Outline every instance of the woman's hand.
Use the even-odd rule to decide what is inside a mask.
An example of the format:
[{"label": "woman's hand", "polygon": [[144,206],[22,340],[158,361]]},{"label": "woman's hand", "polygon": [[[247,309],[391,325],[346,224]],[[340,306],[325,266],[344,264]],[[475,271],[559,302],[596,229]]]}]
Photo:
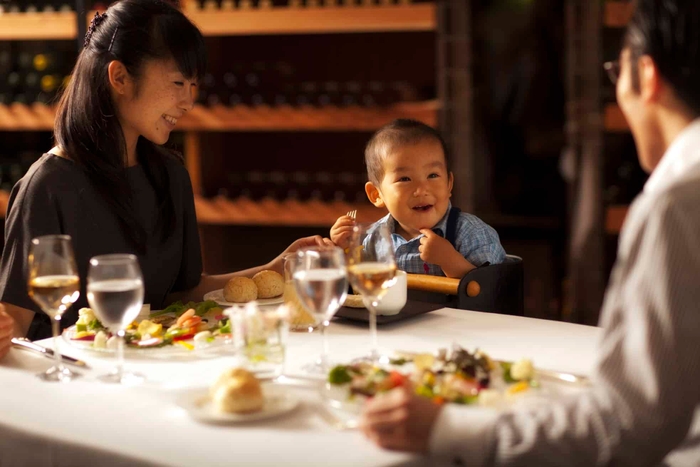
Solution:
[{"label": "woman's hand", "polygon": [[11,340],[13,333],[14,325],[14,321],[10,315],[5,312],[4,306],[0,305],[0,360],[8,353],[11,346]]},{"label": "woman's hand", "polygon": [[320,235],[301,238],[295,241],[276,258],[269,264],[267,268],[279,272],[280,274],[284,274],[283,268],[284,266],[284,258],[288,255],[302,248],[320,246],[318,247],[329,246],[335,246],[330,239],[321,237]]}]

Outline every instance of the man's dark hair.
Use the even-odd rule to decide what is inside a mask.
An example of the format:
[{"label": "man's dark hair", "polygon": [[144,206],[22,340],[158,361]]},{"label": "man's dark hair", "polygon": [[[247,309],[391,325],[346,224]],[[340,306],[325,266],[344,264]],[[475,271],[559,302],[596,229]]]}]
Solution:
[{"label": "man's dark hair", "polygon": [[439,142],[443,151],[446,166],[449,172],[448,152],[446,143],[438,131],[422,122],[410,119],[397,119],[377,130],[370,139],[365,150],[365,162],[369,180],[376,185],[380,184],[384,176],[383,163],[384,157],[394,148],[410,144],[415,144],[427,140],[433,140]]},{"label": "man's dark hair", "polygon": [[630,50],[633,89],[640,91],[638,60],[642,55],[649,55],[657,66],[662,77],[669,82],[678,96],[696,116],[700,115],[700,0],[637,0],[635,11],[628,25],[623,44]]}]

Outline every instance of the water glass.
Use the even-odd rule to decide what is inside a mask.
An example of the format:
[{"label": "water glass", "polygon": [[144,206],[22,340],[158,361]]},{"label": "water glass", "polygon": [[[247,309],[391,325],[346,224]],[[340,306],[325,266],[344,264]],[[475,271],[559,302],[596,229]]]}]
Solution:
[{"label": "water glass", "polygon": [[97,318],[112,332],[116,332],[117,340],[117,366],[112,372],[99,378],[105,382],[122,384],[143,382],[144,376],[137,373],[125,372],[123,368],[124,360],[125,331],[128,326],[139,314],[143,304],[144,294],[144,288],[142,276],[137,257],[129,254],[111,254],[92,257],[90,261],[87,282],[87,290],[88,300]]},{"label": "water glass", "polygon": [[276,377],[281,375],[284,370],[288,332],[287,307],[273,307],[265,306],[261,307],[256,304],[252,303],[242,307],[233,307],[224,311],[230,318],[233,337],[233,341],[237,354],[244,359],[243,365],[250,371],[261,377]]},{"label": "water glass", "polygon": [[330,320],[345,300],[348,287],[344,251],[337,247],[319,247],[299,250],[297,254],[298,258],[293,273],[293,281],[297,295],[304,309],[318,321],[323,343],[323,348],[320,358],[312,365],[305,367],[307,371],[318,373],[324,373],[328,371],[328,342],[325,330]]}]

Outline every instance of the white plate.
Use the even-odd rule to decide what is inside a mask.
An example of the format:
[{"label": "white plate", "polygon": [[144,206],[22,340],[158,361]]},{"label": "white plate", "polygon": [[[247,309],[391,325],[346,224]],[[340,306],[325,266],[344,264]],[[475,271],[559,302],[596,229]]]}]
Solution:
[{"label": "white plate", "polygon": [[203,422],[214,423],[246,423],[280,416],[293,410],[299,405],[299,399],[282,387],[267,384],[262,386],[265,401],[262,410],[247,414],[225,413],[217,410],[210,398],[208,388],[199,388],[187,390],[176,400],[177,405],[186,410],[193,419]]},{"label": "white plate", "polygon": [[[223,289],[219,289],[210,292],[204,295],[204,300],[210,300],[214,301],[220,305],[231,307],[232,306],[243,306],[248,303],[240,303],[229,302],[224,299],[223,293]],[[249,303],[255,303],[260,306],[264,306],[282,304],[283,302],[283,297],[281,294],[279,297],[275,297],[266,299],[259,299]]]},{"label": "white plate", "polygon": [[[163,358],[182,357],[195,358],[214,357],[225,351],[229,348],[224,338],[219,338],[212,343],[195,347],[195,349],[191,350],[182,345],[175,343],[171,345],[160,347],[133,347],[125,345],[124,350],[125,357],[130,358]],[[108,348],[95,348],[92,341],[74,340],[72,338],[75,333],[75,326],[71,326],[63,331],[62,336],[62,340],[72,347],[80,350],[89,351],[102,354],[115,354],[117,350]],[[193,339],[183,341],[190,345],[194,345]]]}]

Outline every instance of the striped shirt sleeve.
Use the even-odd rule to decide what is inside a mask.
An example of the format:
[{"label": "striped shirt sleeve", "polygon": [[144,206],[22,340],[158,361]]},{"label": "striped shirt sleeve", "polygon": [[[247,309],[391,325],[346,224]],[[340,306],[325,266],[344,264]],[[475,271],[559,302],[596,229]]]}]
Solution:
[{"label": "striped shirt sleeve", "polygon": [[[618,255],[602,311],[603,337],[599,344],[592,389],[576,396],[555,401],[545,406],[510,411],[477,424],[467,410],[456,407],[446,408],[438,419],[431,441],[432,454],[447,460],[459,459],[467,465],[548,466],[570,465],[575,466],[620,465],[628,466],[657,465],[686,438],[700,394],[700,249],[697,244],[700,233],[700,191],[695,184],[683,184],[663,193],[640,200],[631,209],[621,240]],[[695,452],[694,465],[700,461],[700,452]]]}]

